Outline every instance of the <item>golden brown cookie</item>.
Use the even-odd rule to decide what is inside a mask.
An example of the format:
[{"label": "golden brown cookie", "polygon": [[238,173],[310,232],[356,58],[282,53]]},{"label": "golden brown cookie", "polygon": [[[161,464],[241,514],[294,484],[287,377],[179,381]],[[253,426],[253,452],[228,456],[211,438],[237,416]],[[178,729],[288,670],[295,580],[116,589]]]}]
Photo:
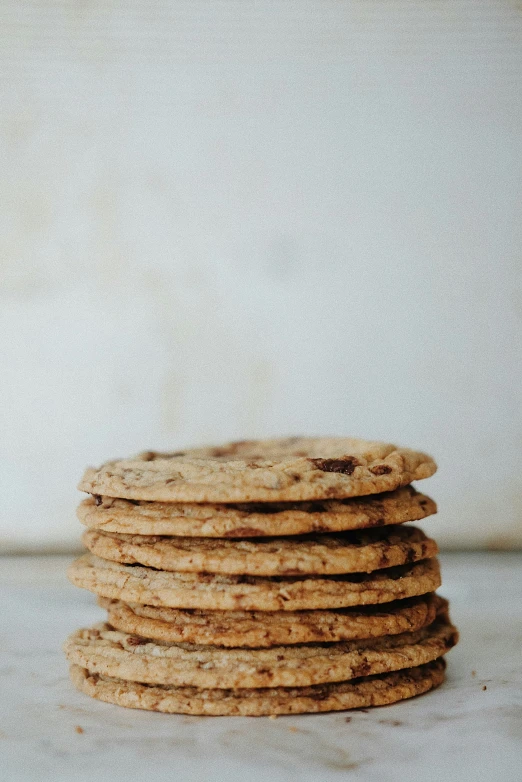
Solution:
[{"label": "golden brown cookie", "polygon": [[312,644],[271,647],[267,649],[224,648],[189,644],[167,644],[120,632],[103,622],[91,628],[78,630],[67,639],[63,649],[69,662],[106,676],[144,683],[205,688],[225,688],[298,687],[351,679],[421,665],[436,659],[452,649],[458,638],[456,630],[445,616],[440,616],[429,626],[415,632],[377,638],[329,644]]},{"label": "golden brown cookie", "polygon": [[271,503],[220,504],[182,503],[128,500],[104,496],[88,497],[81,502],[78,508],[78,517],[87,527],[103,531],[145,535],[161,535],[230,538],[250,538],[260,536],[279,536],[340,531],[417,521],[437,512],[435,501],[407,486],[394,491],[360,498],[303,502]]},{"label": "golden brown cookie", "polygon": [[428,664],[395,672],[355,679],[350,681],[297,688],[238,689],[234,690],[149,685],[115,679],[90,672],[86,669],[76,665],[71,665],[70,674],[74,685],[84,693],[103,701],[127,707],[170,713],[202,715],[256,716],[286,714],[314,713],[386,705],[422,694],[440,685],[444,679],[445,661],[440,659]]},{"label": "golden brown cookie", "polygon": [[68,576],[73,584],[91,591],[100,596],[135,603],[157,606],[219,610],[291,611],[312,609],[339,608],[388,602],[434,591],[440,586],[440,571],[438,561],[434,559],[366,574],[352,574],[336,576],[294,577],[278,577],[274,578],[167,572],[136,565],[124,565],[102,559],[87,553],[73,562],[68,570]]},{"label": "golden brown cookie", "polygon": [[363,639],[415,631],[432,623],[443,599],[432,593],[426,595],[377,606],[370,606],[358,609],[322,610],[293,612],[225,611],[186,610],[125,603],[100,597],[98,603],[108,610],[108,622],[119,631],[169,643],[187,643],[228,647],[262,647],[319,642],[335,642],[347,640]]},{"label": "golden brown cookie", "polygon": [[274,440],[243,441],[216,447],[194,449],[173,453],[146,452],[132,458],[108,462],[97,469],[88,467],[79,485],[80,490],[93,494],[139,500],[174,502],[235,503],[258,501],[300,501],[354,497],[389,491],[432,475],[437,470],[433,459],[425,454],[389,444],[350,438],[321,438],[291,437]]},{"label": "golden brown cookie", "polygon": [[87,530],[83,536],[83,543],[92,553],[102,558],[126,564],[139,564],[166,571],[262,576],[280,576],[314,574],[321,575],[369,572],[387,567],[406,564],[433,557],[438,553],[437,543],[415,527],[400,525],[328,535],[312,535],[303,537],[273,538],[261,540],[235,540],[128,535]]}]

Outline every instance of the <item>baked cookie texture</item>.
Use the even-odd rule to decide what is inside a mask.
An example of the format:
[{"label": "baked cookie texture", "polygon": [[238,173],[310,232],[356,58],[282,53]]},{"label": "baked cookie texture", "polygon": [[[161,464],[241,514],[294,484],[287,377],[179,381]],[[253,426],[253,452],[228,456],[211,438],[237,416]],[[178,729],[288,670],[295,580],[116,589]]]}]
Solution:
[{"label": "baked cookie texture", "polygon": [[78,487],[91,495],[81,501],[77,515],[86,529],[82,539],[89,552],[73,562],[67,573],[73,584],[94,592],[109,621],[74,632],[64,645],[74,686],[95,698],[120,705],[170,713],[254,716],[328,711],[388,704],[426,692],[443,682],[445,665],[444,656],[458,641],[458,632],[449,619],[448,603],[434,592],[441,584],[437,542],[406,522],[419,521],[437,512],[434,501],[410,485],[412,481],[430,477],[437,468],[431,456],[386,443],[349,438],[291,437],[260,441],[245,441],[169,453],[148,452],[87,469]]},{"label": "baked cookie texture", "polygon": [[345,531],[421,520],[437,512],[435,501],[411,487],[407,486],[391,492],[368,496],[362,499],[356,497],[334,500],[296,502],[227,504],[163,502],[130,500],[98,495],[88,497],[81,502],[77,511],[78,518],[86,526],[100,531],[142,535],[160,535],[190,537],[249,538],[268,536],[284,536]]},{"label": "baked cookie texture", "polygon": [[171,453],[144,452],[133,458],[111,461],[98,468],[88,468],[79,484],[79,489],[91,494],[130,499],[169,502],[225,503],[299,501],[344,498],[369,495],[392,490],[430,476],[436,471],[436,465],[431,457],[423,453],[389,444],[350,438],[325,438],[292,437],[261,441],[241,441],[214,447],[193,449]]},{"label": "baked cookie texture", "polygon": [[289,612],[186,610],[127,603],[107,598],[98,598],[99,605],[107,609],[109,624],[122,632],[169,643],[187,643],[225,647],[248,647],[261,648],[270,646],[363,639],[415,631],[433,623],[442,599],[433,592],[419,597],[400,600],[391,603],[339,610],[314,610]]},{"label": "baked cookie texture", "polygon": [[369,573],[377,569],[410,563],[435,556],[438,552],[437,544],[420,530],[409,525],[366,531],[356,531],[331,535],[316,535],[297,538],[272,538],[261,541],[127,535],[90,530],[83,534],[83,542],[87,549],[101,558],[127,564],[139,564],[167,571],[263,576],[277,576],[313,574],[320,575],[358,572]]},{"label": "baked cookie texture", "polygon": [[64,649],[69,662],[106,676],[144,683],[207,688],[256,688],[276,686],[293,687],[347,680],[424,664],[442,656],[457,642],[456,630],[446,617],[441,617],[428,627],[415,632],[360,641],[350,641],[328,644],[311,644],[273,647],[265,649],[223,648],[188,644],[167,644],[119,632],[106,623],[78,631],[67,640]]},{"label": "baked cookie texture", "polygon": [[181,573],[116,563],[88,554],[74,561],[68,570],[68,576],[73,584],[89,590],[100,596],[148,605],[190,609],[232,610],[289,611],[337,608],[383,603],[432,592],[440,586],[440,570],[438,561],[434,559],[365,574],[346,574],[334,576],[282,577],[276,578],[198,573]]},{"label": "baked cookie texture", "polygon": [[221,716],[260,716],[326,712],[386,705],[423,694],[443,683],[446,664],[443,657],[431,663],[382,675],[369,676],[349,681],[305,687],[288,688],[230,689],[206,689],[153,685],[149,685],[106,677],[76,665],[71,666],[70,673],[73,684],[84,693],[103,701],[131,708],[143,709],[168,713]]}]

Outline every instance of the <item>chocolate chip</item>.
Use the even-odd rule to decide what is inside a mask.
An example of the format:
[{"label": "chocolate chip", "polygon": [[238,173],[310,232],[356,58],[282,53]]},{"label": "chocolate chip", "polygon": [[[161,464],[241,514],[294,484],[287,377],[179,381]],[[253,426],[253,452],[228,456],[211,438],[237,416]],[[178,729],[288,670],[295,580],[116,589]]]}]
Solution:
[{"label": "chocolate chip", "polygon": [[136,646],[143,645],[149,642],[145,639],[137,636],[130,636],[128,637],[127,638],[127,644],[131,646]]},{"label": "chocolate chip", "polygon": [[227,448],[215,447],[212,452],[212,456],[215,458],[219,458],[225,456],[227,456],[233,453],[233,451],[231,448]]},{"label": "chocolate chip", "polygon": [[343,473],[341,474],[351,475],[360,463],[355,457],[347,456],[340,459],[310,459],[309,461],[318,469],[325,472]]},{"label": "chocolate chip", "polygon": [[331,688],[326,685],[316,685],[313,690],[311,694],[312,700],[319,701],[324,700],[330,696],[331,692]]},{"label": "chocolate chip", "polygon": [[353,672],[354,677],[358,677],[367,676],[371,671],[371,667],[369,663],[365,660],[365,661],[361,662],[358,666],[354,667]]},{"label": "chocolate chip", "polygon": [[101,505],[103,500],[101,495],[93,495],[94,501],[96,506],[100,506]]},{"label": "chocolate chip", "polygon": [[392,468],[388,465],[384,464],[380,464],[370,468],[370,472],[375,475],[377,476],[391,473],[392,472]]}]

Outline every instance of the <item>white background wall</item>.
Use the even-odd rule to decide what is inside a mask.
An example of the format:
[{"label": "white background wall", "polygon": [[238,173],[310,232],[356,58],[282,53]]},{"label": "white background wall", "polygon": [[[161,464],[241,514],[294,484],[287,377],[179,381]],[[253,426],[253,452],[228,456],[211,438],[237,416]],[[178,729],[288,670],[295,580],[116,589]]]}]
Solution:
[{"label": "white background wall", "polygon": [[441,0],[160,1],[130,0],[3,0],[0,6],[1,144],[0,450],[0,545],[2,549],[65,548],[79,541],[75,485],[85,465],[146,448],[167,448],[232,438],[295,433],[352,434],[395,441],[433,452],[441,471],[424,487],[440,501],[440,516],[425,527],[447,545],[508,547],[522,544],[521,453],[522,207],[522,5],[512,2]]}]

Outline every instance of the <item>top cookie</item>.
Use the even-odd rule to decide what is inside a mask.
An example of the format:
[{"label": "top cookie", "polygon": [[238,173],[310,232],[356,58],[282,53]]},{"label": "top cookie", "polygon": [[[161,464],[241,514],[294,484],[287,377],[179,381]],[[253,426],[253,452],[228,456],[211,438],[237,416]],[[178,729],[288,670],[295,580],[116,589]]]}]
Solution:
[{"label": "top cookie", "polygon": [[172,453],[145,452],[133,458],[108,462],[98,468],[88,468],[77,488],[88,493],[129,499],[171,502],[235,502],[270,501],[274,502],[334,499],[368,495],[392,490],[432,475],[436,470],[436,463],[426,454],[384,443],[348,438],[316,438],[290,437],[281,439],[237,442],[217,447],[202,448]]}]

